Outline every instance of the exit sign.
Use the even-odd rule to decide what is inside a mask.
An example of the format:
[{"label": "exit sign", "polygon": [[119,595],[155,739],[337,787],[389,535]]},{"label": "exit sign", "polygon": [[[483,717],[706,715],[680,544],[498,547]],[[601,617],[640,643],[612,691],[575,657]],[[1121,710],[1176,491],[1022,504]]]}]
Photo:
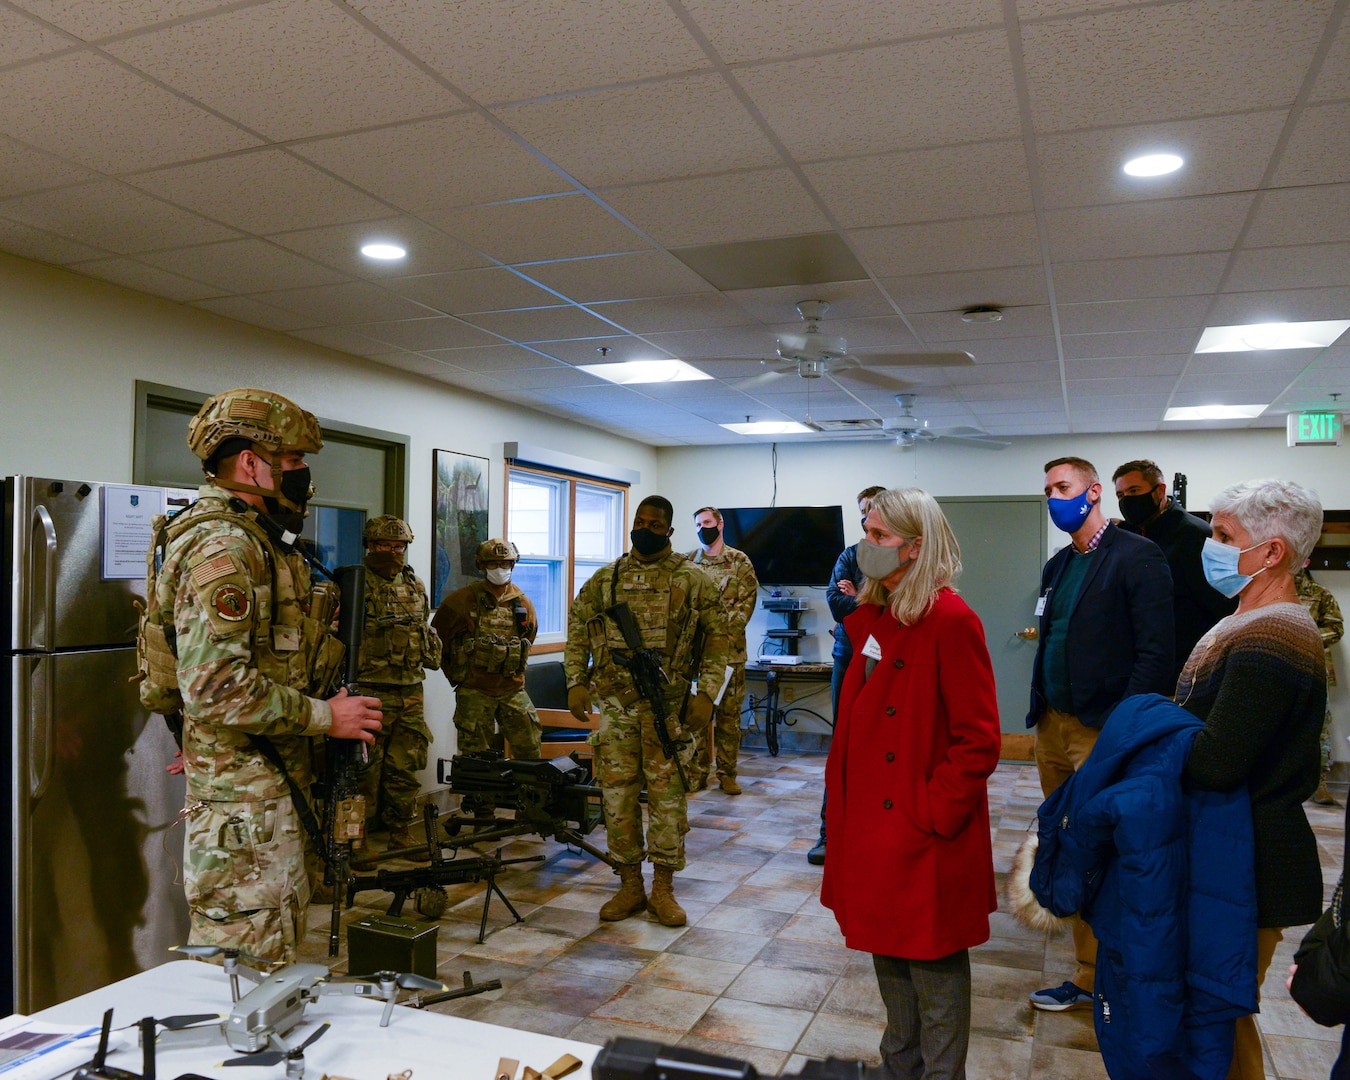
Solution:
[{"label": "exit sign", "polygon": [[1339,446],[1342,440],[1342,419],[1340,414],[1332,412],[1305,412],[1287,414],[1287,442],[1290,447],[1303,446]]}]

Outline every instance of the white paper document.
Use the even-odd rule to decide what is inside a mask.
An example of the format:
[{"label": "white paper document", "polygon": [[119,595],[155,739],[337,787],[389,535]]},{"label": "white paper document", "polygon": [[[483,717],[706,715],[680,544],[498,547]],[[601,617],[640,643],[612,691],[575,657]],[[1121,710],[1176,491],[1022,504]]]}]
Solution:
[{"label": "white paper document", "polygon": [[[43,1023],[17,1014],[0,1020],[0,1077],[4,1080],[52,1080],[89,1061],[98,1047],[100,1027]],[[134,1038],[124,1031],[117,1031],[110,1034],[109,1051],[130,1045]]]}]

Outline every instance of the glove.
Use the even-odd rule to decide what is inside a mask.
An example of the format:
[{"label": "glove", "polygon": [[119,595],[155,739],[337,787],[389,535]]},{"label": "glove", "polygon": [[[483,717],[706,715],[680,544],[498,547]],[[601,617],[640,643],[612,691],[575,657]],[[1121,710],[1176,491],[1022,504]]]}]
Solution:
[{"label": "glove", "polygon": [[568,689],[567,698],[568,711],[581,722],[588,722],[592,719],[590,715],[592,706],[591,696],[588,689],[584,685],[578,684]]},{"label": "glove", "polygon": [[693,731],[701,731],[706,729],[711,721],[715,707],[713,700],[705,693],[701,692],[693,696],[686,711],[687,727]]}]

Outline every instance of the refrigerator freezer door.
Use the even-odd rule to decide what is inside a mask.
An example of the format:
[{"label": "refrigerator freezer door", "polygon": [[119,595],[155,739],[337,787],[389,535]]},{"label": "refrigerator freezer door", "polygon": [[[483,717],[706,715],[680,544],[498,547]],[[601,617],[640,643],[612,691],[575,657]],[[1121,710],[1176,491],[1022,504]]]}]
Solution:
[{"label": "refrigerator freezer door", "polygon": [[100,484],[24,477],[10,478],[6,501],[9,513],[11,565],[7,569],[12,617],[10,649],[22,651],[46,651],[131,644],[135,639],[138,614],[132,601],[144,595],[144,581],[101,580],[102,530]]},{"label": "refrigerator freezer door", "polygon": [[183,778],[164,772],[176,749],[163,721],[141,709],[130,677],[135,671],[134,649],[13,656],[10,661],[20,708],[13,776],[18,828],[15,910],[16,1010],[30,1013],[170,959],[167,947],[187,940],[188,918],[181,883],[182,833],[173,825],[183,804]]}]

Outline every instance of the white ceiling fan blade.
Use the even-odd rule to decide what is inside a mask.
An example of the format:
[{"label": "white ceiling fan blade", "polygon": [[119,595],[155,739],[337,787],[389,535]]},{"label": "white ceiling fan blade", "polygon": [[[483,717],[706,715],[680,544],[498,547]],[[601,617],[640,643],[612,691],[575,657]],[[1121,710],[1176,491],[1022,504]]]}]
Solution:
[{"label": "white ceiling fan blade", "polygon": [[981,437],[954,435],[934,434],[933,438],[962,444],[989,450],[999,450],[1004,449],[1012,445],[1010,441],[1002,440],[987,436]]},{"label": "white ceiling fan blade", "polygon": [[758,389],[786,376],[795,373],[790,371],[769,371],[734,384],[736,389],[746,391]]},{"label": "white ceiling fan blade", "polygon": [[854,359],[868,367],[906,367],[927,366],[934,367],[969,366],[975,363],[973,355],[966,351],[910,352],[895,351],[897,352],[872,352],[861,354],[852,354]]},{"label": "white ceiling fan blade", "polygon": [[851,365],[841,368],[837,366],[832,373],[851,381],[860,382],[876,388],[893,392],[908,389],[911,384],[901,379],[864,367]]}]

